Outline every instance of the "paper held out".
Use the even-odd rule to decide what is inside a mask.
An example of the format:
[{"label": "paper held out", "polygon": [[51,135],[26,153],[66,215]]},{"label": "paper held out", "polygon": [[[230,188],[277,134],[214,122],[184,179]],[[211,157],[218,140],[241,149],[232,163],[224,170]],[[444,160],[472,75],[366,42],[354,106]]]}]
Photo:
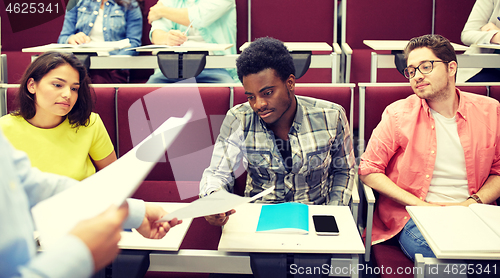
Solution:
[{"label": "paper held out", "polygon": [[129,197],[133,194],[158,161],[192,117],[192,111],[188,111],[183,118],[171,117],[158,127],[155,131],[122,157],[105,168],[68,189],[41,202],[32,208],[32,213],[36,228],[40,235],[40,243],[45,247],[56,241],[74,228],[80,221],[94,217],[103,212],[112,205],[119,206]]},{"label": "paper held out", "polygon": [[223,213],[235,208],[239,205],[253,201],[266,195],[272,192],[275,187],[273,186],[252,197],[243,197],[230,193],[225,190],[220,190],[211,194],[208,196],[194,201],[187,206],[168,214],[157,222],[165,222],[176,218],[180,220],[183,219],[192,218]]}]

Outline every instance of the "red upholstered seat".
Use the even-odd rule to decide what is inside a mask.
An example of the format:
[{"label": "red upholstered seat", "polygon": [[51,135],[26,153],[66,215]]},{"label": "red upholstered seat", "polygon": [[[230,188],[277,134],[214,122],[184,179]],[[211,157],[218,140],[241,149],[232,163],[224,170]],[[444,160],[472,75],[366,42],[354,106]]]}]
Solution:
[{"label": "red upholstered seat", "polygon": [[373,130],[377,126],[381,119],[382,114],[386,107],[397,100],[406,98],[414,93],[409,85],[407,86],[403,86],[393,87],[389,86],[385,87],[366,87],[365,94],[365,123],[364,127],[365,133],[364,140],[365,138],[365,148]]},{"label": "red upholstered seat", "polygon": [[372,246],[372,257],[374,265],[381,267],[383,266],[385,270],[390,268],[393,272],[389,274],[387,270],[386,272],[380,273],[380,278],[393,278],[391,277],[406,278],[404,277],[410,278],[414,277],[412,273],[405,274],[405,272],[396,274],[397,268],[405,270],[413,269],[414,265],[414,262],[404,255],[400,247],[396,238],[392,238],[392,239],[382,243],[377,244]]},{"label": "red upholstered seat", "polygon": [[[209,165],[212,153],[213,145],[218,134],[225,114],[229,108],[229,87],[209,87],[199,88],[195,86],[189,87],[173,87],[135,87],[119,88],[117,94],[117,108],[119,144],[118,151],[120,156],[124,154],[145,138],[162,123],[170,117],[182,117],[190,108],[193,112],[193,117],[172,144],[164,159],[158,163],[146,179],[147,180],[180,181],[200,181],[203,170]],[[181,191],[181,200],[184,195]]]},{"label": "red upholstered seat", "polygon": [[16,96],[19,89],[18,87],[12,88],[14,87],[9,87],[11,88],[7,88],[6,99],[7,114],[12,112],[18,109],[18,107],[16,106],[14,101]]},{"label": "red upholstered seat", "polygon": [[468,85],[461,85],[456,87],[461,90],[461,91],[473,93],[486,96],[488,92],[488,88],[486,86]]},{"label": "red upholstered seat", "polygon": [[500,101],[500,86],[490,86],[489,89],[489,96],[499,101]]},{"label": "red upholstered seat", "polygon": [[99,114],[106,128],[112,142],[116,151],[117,147],[116,117],[115,100],[116,89],[113,86],[108,88],[94,88],[95,94],[95,105],[94,112]]}]

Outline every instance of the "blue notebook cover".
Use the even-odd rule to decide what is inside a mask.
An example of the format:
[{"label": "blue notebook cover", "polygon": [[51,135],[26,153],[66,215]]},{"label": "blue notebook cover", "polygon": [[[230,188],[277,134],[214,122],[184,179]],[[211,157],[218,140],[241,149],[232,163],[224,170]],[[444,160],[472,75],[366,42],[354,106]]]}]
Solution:
[{"label": "blue notebook cover", "polygon": [[263,205],[261,211],[256,232],[290,233],[303,234],[308,234],[309,220],[308,206],[304,204],[288,202],[290,203],[286,203]]}]

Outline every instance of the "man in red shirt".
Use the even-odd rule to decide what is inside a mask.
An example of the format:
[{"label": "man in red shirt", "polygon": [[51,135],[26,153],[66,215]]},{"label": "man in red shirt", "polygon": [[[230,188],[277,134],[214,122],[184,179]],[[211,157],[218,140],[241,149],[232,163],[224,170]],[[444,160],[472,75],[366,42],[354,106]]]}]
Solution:
[{"label": "man in red shirt", "polygon": [[397,236],[404,253],[413,260],[415,253],[420,253],[427,257],[434,257],[433,253],[406,211],[404,206],[467,205],[475,203],[493,203],[500,195],[500,107],[498,102],[492,98],[464,92],[455,87],[455,77],[457,69],[457,61],[454,49],[446,38],[439,35],[425,35],[411,40],[406,47],[405,52],[407,67],[404,71],[415,94],[405,99],[394,102],[385,109],[380,123],[374,130],[360,164],[359,171],[361,181],[381,193],[373,222],[372,245]]}]

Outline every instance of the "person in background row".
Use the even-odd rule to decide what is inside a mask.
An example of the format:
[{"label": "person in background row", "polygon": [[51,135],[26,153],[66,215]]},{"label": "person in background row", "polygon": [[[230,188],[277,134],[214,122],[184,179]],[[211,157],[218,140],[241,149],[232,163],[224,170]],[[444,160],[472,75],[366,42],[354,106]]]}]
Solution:
[{"label": "person in background row", "polygon": [[88,277],[111,262],[119,252],[118,244],[122,228],[136,228],[139,233],[148,238],[158,239],[163,238],[170,228],[182,222],[175,219],[169,222],[155,223],[158,219],[162,218],[166,213],[160,206],[129,198],[126,203],[120,207],[111,207],[101,214],[93,218],[80,222],[65,236],[42,252],[37,255],[37,247],[34,238],[34,226],[30,209],[39,202],[52,196],[77,183],[77,181],[63,176],[43,172],[31,166],[26,154],[13,148],[0,131],[0,273],[0,277],[47,277],[56,278],[79,277]]},{"label": "person in background row", "polygon": [[89,85],[90,81],[85,68],[79,60],[72,54],[55,52],[48,52],[41,55],[27,68],[20,82],[20,87],[16,99],[18,110],[0,118],[0,127],[14,147],[27,153],[33,165],[43,171],[67,176],[78,180],[82,180],[108,165],[117,159],[113,145],[99,115],[91,112],[93,108],[92,90]]},{"label": "person in background row", "polygon": [[[500,44],[500,0],[477,0],[475,3],[461,34],[461,39],[463,43],[467,45],[478,44]],[[459,68],[457,75],[457,83],[470,82],[500,82],[500,67],[498,68]],[[500,50],[489,49],[485,48],[473,47],[465,52],[465,54],[486,53],[500,53]]]},{"label": "person in background row", "polygon": [[[58,43],[77,45],[92,42],[118,41],[128,38],[132,48],[141,46],[142,28],[143,24],[141,8],[136,0],[103,0],[99,1],[87,0],[78,0],[74,6],[69,4],[65,16],[62,30],[58,39]],[[129,75],[129,71],[120,69],[115,70],[97,69],[93,69],[88,72],[94,84],[107,83],[114,83],[116,84],[128,82]],[[111,55],[137,55],[135,51],[128,49],[123,49],[110,52]]]},{"label": "person in background row", "polygon": [[[232,44],[232,47],[224,51],[215,51],[210,54],[221,55],[227,55],[236,54],[236,6],[234,0],[159,0],[157,4],[150,8],[148,16],[148,20],[151,25],[150,38],[152,43],[156,45],[164,45],[177,46],[182,44],[188,40],[200,42],[220,44]],[[196,78],[196,82],[201,83],[233,83],[236,76],[234,69],[228,70],[222,69],[204,69]],[[147,83],[171,83],[179,81],[179,79],[170,79],[164,76],[160,69],[156,69],[153,75],[151,75]]]},{"label": "person in background row", "polygon": [[394,102],[385,109],[381,121],[373,131],[359,166],[360,180],[380,193],[374,215],[372,238],[372,245],[397,237],[402,250],[413,261],[417,252],[426,257],[436,257],[404,207],[406,206],[432,206],[457,205],[466,206],[477,203],[493,204],[500,194],[500,106],[497,100],[485,96],[464,92],[455,87],[455,77],[457,70],[457,58],[453,47],[447,39],[439,35],[425,35],[410,40],[404,51],[408,63],[404,72],[415,94],[405,99]]}]

